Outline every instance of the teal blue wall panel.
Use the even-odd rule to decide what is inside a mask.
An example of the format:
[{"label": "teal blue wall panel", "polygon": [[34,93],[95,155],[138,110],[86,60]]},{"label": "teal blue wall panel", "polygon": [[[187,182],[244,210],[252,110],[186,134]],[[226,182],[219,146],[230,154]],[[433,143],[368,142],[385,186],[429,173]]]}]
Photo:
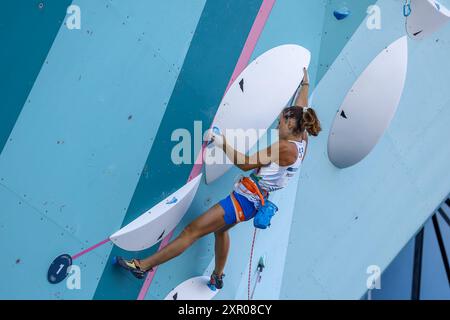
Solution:
[{"label": "teal blue wall panel", "polygon": [[[30,246],[29,250],[22,252],[24,265],[32,268],[31,262],[39,259],[39,268],[31,281],[22,278],[12,279],[6,272],[0,275],[3,287],[8,289],[11,295],[26,297],[28,292],[22,290],[22,281],[29,286],[42,286],[46,281],[46,269],[55,256],[61,253],[74,254],[106,238],[120,227],[141,174],[179,74],[179,68],[183,62],[203,8],[204,1],[195,1],[188,7],[181,1],[177,1],[184,14],[181,20],[180,13],[174,9],[174,2],[168,2],[166,10],[160,1],[151,2],[142,0],[132,2],[126,6],[110,1],[76,1],[81,10],[81,30],[69,30],[62,25],[51,49],[0,158],[0,172],[1,184],[10,190],[51,223],[33,227],[29,224],[22,225],[30,211],[17,209],[14,215],[2,218],[9,229],[32,233],[54,235],[51,254],[41,255]],[[67,291],[63,283],[48,289],[61,292],[60,297],[91,299],[111,249],[106,245],[78,260],[87,283],[83,290]],[[149,22],[154,14],[160,28],[168,30],[167,36],[175,43],[171,48],[162,41],[158,43],[160,30],[149,30]],[[58,230],[69,234],[79,241],[64,241],[54,232]],[[36,236],[33,246],[47,246],[49,242],[47,238]],[[16,254],[4,258],[8,261],[15,261]],[[172,20],[180,20],[175,26]],[[165,20],[160,17],[165,12]],[[152,11],[155,4],[158,10]]]},{"label": "teal blue wall panel", "polygon": [[0,60],[0,95],[2,99],[0,110],[0,153],[7,140],[46,57],[66,14],[66,10],[71,0],[48,0],[43,7],[38,6],[43,1],[37,0],[13,0],[11,1],[2,1],[2,9],[0,13],[0,37],[1,41]]}]

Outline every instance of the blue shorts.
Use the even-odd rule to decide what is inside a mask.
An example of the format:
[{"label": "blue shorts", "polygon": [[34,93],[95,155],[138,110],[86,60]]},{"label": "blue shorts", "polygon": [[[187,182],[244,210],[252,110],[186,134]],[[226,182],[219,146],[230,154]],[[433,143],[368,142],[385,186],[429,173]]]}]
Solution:
[{"label": "blue shorts", "polygon": [[[240,205],[243,211],[245,217],[245,221],[251,220],[256,215],[256,209],[254,203],[249,200],[243,196],[233,191],[233,193]],[[237,221],[236,214],[230,194],[228,197],[220,201],[219,204],[225,211],[224,219],[227,225],[234,225]]]}]

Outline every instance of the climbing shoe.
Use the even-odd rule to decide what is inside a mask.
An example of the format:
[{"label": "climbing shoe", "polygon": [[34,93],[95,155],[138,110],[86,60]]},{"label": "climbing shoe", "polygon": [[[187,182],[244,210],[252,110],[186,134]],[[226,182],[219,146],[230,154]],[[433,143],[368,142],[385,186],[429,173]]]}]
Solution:
[{"label": "climbing shoe", "polygon": [[225,274],[223,274],[220,276],[214,273],[211,276],[209,285],[211,289],[212,286],[213,287],[220,290],[221,289],[222,289],[224,285],[223,278],[224,276],[225,278]]},{"label": "climbing shoe", "polygon": [[135,277],[139,279],[143,279],[148,271],[141,270],[137,265],[134,259],[132,260],[127,260],[119,256],[115,256],[113,260],[113,264],[116,264],[122,268],[126,270],[131,272]]}]

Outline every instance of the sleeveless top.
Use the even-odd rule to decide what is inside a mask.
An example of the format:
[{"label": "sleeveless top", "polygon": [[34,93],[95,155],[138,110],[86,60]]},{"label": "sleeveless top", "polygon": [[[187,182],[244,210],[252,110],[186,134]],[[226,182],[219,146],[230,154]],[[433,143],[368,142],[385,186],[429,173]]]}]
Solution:
[{"label": "sleeveless top", "polygon": [[[294,175],[300,171],[301,166],[305,152],[306,146],[305,140],[300,141],[302,142],[288,140],[290,142],[296,144],[298,151],[298,156],[296,161],[292,165],[286,166],[281,166],[273,161],[268,165],[257,169],[252,173],[259,179],[258,183],[261,188],[268,192],[276,191],[286,187],[289,181]],[[254,203],[256,208],[259,209],[260,204],[260,200],[258,196],[253,194],[249,191],[239,182],[237,182],[234,187],[234,191]]]}]

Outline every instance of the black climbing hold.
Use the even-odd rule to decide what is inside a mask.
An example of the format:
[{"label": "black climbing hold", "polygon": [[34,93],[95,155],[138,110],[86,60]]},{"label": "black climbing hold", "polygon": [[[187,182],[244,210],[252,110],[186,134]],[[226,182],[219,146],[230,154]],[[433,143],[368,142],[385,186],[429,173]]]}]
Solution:
[{"label": "black climbing hold", "polygon": [[69,254],[64,254],[59,256],[53,261],[48,270],[47,278],[50,283],[52,284],[56,284],[61,282],[67,277],[68,273],[68,269],[72,264],[72,258]]},{"label": "black climbing hold", "polygon": [[420,31],[413,34],[415,36],[417,36],[423,32],[423,30]]},{"label": "black climbing hold", "polygon": [[240,87],[242,92],[244,92],[244,79],[242,79],[239,83]]},{"label": "black climbing hold", "polygon": [[159,237],[158,238],[158,242],[161,238],[162,240],[162,238],[165,233],[165,229]]},{"label": "black climbing hold", "polygon": [[346,119],[348,119],[347,116],[343,110],[340,115],[342,117]]},{"label": "black climbing hold", "polygon": [[173,300],[177,300],[178,296],[178,293],[175,293],[174,297],[173,295]]}]

